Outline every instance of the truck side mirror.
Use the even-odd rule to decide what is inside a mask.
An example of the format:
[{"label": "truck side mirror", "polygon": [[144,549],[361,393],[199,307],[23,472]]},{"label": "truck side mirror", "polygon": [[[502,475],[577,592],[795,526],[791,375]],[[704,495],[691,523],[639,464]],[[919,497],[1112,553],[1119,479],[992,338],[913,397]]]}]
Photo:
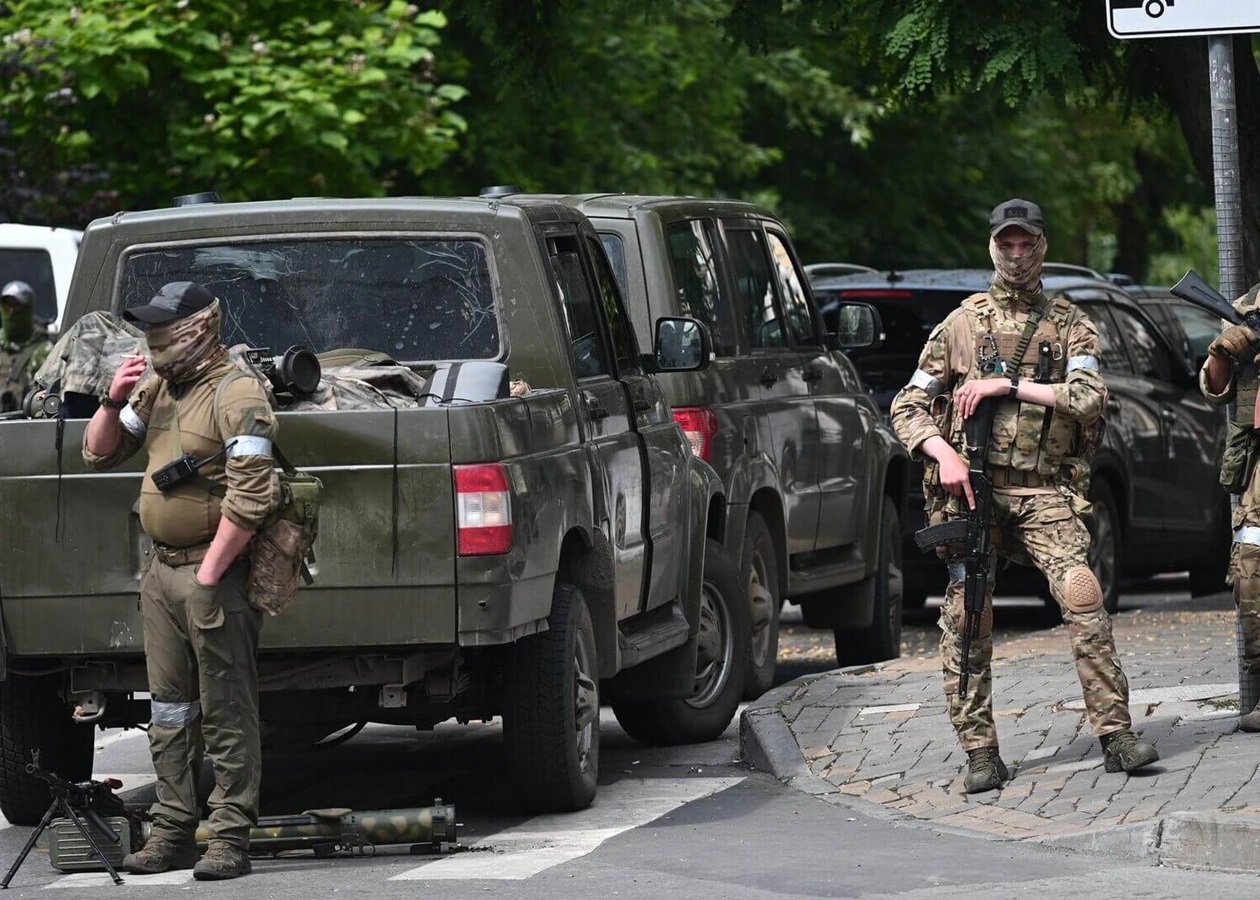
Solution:
[{"label": "truck side mirror", "polygon": [[874,349],[880,346],[885,338],[879,313],[872,305],[865,303],[843,301],[829,310],[826,316],[827,323],[830,327],[827,343],[828,350],[845,350]]},{"label": "truck side mirror", "polygon": [[707,328],[698,320],[686,317],[661,317],[656,324],[655,349],[655,368],[661,372],[702,371],[708,367],[713,355],[712,342]]}]

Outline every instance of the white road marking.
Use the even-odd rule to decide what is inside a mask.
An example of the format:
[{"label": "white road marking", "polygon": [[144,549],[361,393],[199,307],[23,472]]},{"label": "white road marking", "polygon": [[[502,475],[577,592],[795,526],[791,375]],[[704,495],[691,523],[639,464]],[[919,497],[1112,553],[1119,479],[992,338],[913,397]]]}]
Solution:
[{"label": "white road marking", "polygon": [[94,751],[99,752],[106,747],[119,742],[139,738],[147,738],[147,733],[139,729],[127,729],[118,731],[106,735],[96,740],[94,744]]},{"label": "white road marking", "polygon": [[[1199,701],[1238,694],[1238,684],[1235,682],[1192,685],[1181,685],[1159,688],[1133,690],[1130,694],[1129,702],[1131,707],[1146,704],[1156,704],[1168,701]],[[1083,699],[1074,698],[1063,702],[1063,708],[1082,711],[1085,707]]]},{"label": "white road marking", "polygon": [[865,707],[858,712],[858,716],[917,711],[921,706],[920,702],[903,704],[876,706],[871,706]]},{"label": "white road marking", "polygon": [[492,835],[472,845],[483,852],[462,853],[394,875],[390,880],[459,880],[472,879],[523,880],[554,866],[579,858],[595,850],[606,840],[624,832],[646,824],[685,804],[727,789],[743,781],[742,777],[662,779],[626,779],[601,788],[593,806],[583,812],[538,816],[520,825]]},{"label": "white road marking", "polygon": [[[127,886],[161,886],[180,885],[194,880],[191,868],[150,875],[139,875],[119,872]],[[114,883],[106,871],[98,873],[76,873],[64,876],[45,886],[45,889],[103,887],[113,887]]]}]

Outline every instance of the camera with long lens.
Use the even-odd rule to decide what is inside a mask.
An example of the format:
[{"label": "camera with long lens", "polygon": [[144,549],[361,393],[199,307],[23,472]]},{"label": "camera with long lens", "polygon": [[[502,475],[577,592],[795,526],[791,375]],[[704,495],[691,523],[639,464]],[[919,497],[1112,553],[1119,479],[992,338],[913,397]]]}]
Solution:
[{"label": "camera with long lens", "polygon": [[296,397],[308,397],[317,390],[322,374],[322,367],[316,354],[309,349],[298,345],[293,345],[287,349],[283,355],[272,356],[269,348],[251,348],[245,351],[246,360],[267,377],[277,392],[288,393]]}]

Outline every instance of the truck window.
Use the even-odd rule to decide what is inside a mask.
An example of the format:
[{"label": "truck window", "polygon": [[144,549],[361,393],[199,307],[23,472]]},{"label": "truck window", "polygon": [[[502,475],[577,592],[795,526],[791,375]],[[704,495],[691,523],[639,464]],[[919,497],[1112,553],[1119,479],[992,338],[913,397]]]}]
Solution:
[{"label": "truck window", "polygon": [[224,344],[245,343],[282,352],[291,345],[303,345],[316,352],[348,347],[385,351],[403,363],[499,358],[501,350],[498,318],[485,247],[480,238],[365,238],[331,236],[312,239],[261,240],[146,249],[130,254],[123,264],[117,307],[125,308],[146,303],[165,282],[196,281],[210,289],[223,305]]},{"label": "truck window", "polygon": [[740,305],[751,345],[755,348],[782,347],[787,346],[787,334],[776,304],[773,277],[763,237],[760,231],[743,228],[727,228],[727,241],[739,296]]},{"label": "truck window", "polygon": [[567,331],[571,343],[576,377],[580,379],[608,374],[609,370],[599,334],[599,323],[593,298],[580,255],[580,247],[575,237],[564,236],[549,238],[548,247],[557,287],[560,293]]},{"label": "truck window", "polygon": [[796,343],[806,345],[820,345],[801,276],[789,251],[786,238],[772,231],[767,231],[767,237],[788,322]]},{"label": "truck window", "polygon": [[50,254],[46,250],[33,248],[0,248],[0,286],[14,280],[23,281],[30,285],[35,295],[34,317],[38,322],[51,323],[57,319],[57,301],[54,276]]},{"label": "truck window", "polygon": [[623,298],[629,296],[628,275],[626,268],[624,242],[619,234],[608,232],[600,232],[600,239]]},{"label": "truck window", "polygon": [[605,317],[612,340],[619,374],[637,373],[642,370],[636,343],[630,332],[618,288],[611,271],[600,241],[588,236],[587,240]]},{"label": "truck window", "polygon": [[735,355],[735,340],[731,305],[723,290],[715,252],[717,242],[713,223],[705,218],[669,224],[666,231],[671,269],[681,315],[695,318],[708,325],[716,354],[723,357]]}]

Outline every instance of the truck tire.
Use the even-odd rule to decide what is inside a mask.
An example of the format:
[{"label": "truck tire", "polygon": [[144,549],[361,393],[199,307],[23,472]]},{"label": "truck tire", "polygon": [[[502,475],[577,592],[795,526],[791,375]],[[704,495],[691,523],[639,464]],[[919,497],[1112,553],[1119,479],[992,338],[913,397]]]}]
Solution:
[{"label": "truck tire", "polygon": [[868,627],[857,629],[836,629],[834,633],[837,661],[840,666],[858,665],[899,658],[901,651],[903,570],[902,565],[902,536],[899,516],[893,500],[885,496],[883,500],[878,551],[878,562],[875,574],[873,619]]},{"label": "truck tire", "polygon": [[599,755],[599,670],[593,625],[581,592],[571,584],[556,582],[547,631],[518,640],[508,653],[505,677],[504,735],[515,784],[526,806],[533,812],[567,812],[585,809],[596,795]]},{"label": "truck tire", "polygon": [[751,628],[749,661],[745,674],[744,700],[756,700],[772,686],[777,663],[780,609],[779,572],[776,552],[772,535],[759,513],[750,511],[746,523],[740,571],[748,595]]},{"label": "truck tire", "polygon": [[24,771],[33,750],[39,750],[41,767],[71,781],[83,781],[91,777],[93,757],[93,727],[73,723],[67,705],[60,695],[62,675],[27,677],[10,673],[5,681],[0,682],[0,811],[9,822],[19,825],[36,825],[52,802],[48,785]]},{"label": "truck tire", "polygon": [[671,745],[706,742],[718,739],[731,723],[743,695],[750,640],[749,604],[738,568],[717,541],[710,539],[706,544],[700,612],[700,629],[696,679],[692,696],[637,699],[612,699],[613,711],[624,730],[638,741],[652,745]]}]

